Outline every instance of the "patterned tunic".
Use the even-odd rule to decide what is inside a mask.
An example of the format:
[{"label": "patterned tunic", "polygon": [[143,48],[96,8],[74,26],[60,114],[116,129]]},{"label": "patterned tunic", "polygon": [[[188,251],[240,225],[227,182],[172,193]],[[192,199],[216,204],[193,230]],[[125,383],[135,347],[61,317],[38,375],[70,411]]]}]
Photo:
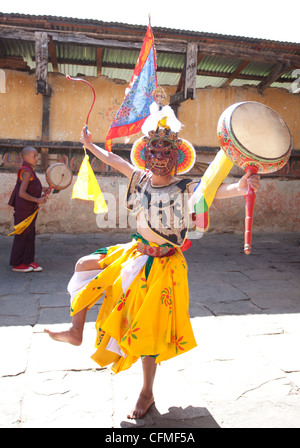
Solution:
[{"label": "patterned tunic", "polygon": [[169,185],[165,186],[153,186],[151,182],[152,176],[151,172],[138,170],[133,173],[128,186],[126,200],[126,207],[135,214],[143,210],[146,222],[150,229],[158,236],[164,239],[169,243],[175,246],[181,246],[186,238],[187,232],[189,215],[188,208],[188,199],[187,186],[194,181],[191,179],[180,179]]}]

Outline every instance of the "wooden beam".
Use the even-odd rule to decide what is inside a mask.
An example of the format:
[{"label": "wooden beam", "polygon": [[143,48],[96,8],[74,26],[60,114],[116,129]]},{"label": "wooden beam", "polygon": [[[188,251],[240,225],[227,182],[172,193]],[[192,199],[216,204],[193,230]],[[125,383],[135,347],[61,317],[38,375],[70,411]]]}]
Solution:
[{"label": "wooden beam", "polygon": [[300,55],[293,54],[262,49],[259,50],[242,47],[234,45],[220,44],[212,44],[198,43],[198,51],[205,54],[222,56],[245,60],[254,61],[276,63],[280,62],[285,63],[289,62],[293,65],[300,66]]},{"label": "wooden beam", "polygon": [[[20,150],[26,146],[33,146],[37,148],[41,148],[46,146],[45,142],[41,140],[7,139],[0,139],[0,150],[5,150],[8,148],[15,148]],[[78,150],[82,151],[82,145],[79,140],[73,141],[67,141],[58,140],[54,141],[47,141],[47,147],[53,151],[62,150]],[[201,152],[216,153],[219,149],[219,147],[215,147],[201,146],[194,145],[194,147],[197,152]],[[119,144],[115,143],[115,148],[119,150],[126,150],[130,152],[133,146],[129,144]],[[293,148],[291,155],[300,159],[300,148]],[[102,148],[105,142],[99,141],[94,143]]]},{"label": "wooden beam", "polygon": [[20,29],[17,27],[10,27],[1,25],[0,28],[0,38],[6,39],[19,40],[31,41],[34,42],[35,40],[35,32],[33,31],[27,31]]},{"label": "wooden beam", "polygon": [[263,80],[261,82],[257,87],[258,91],[261,93],[270,85],[274,82],[278,80],[281,76],[289,70],[291,69],[291,65],[286,63],[282,63],[276,65],[271,73]]},{"label": "wooden beam", "polygon": [[250,61],[246,60],[248,61],[243,61],[237,68],[230,76],[224,84],[225,85],[229,85],[249,63]]},{"label": "wooden beam", "polygon": [[[140,50],[142,46],[143,42],[131,42],[119,40],[101,39],[88,37],[79,33],[61,34],[50,32],[49,31],[49,35],[52,35],[54,42],[77,45],[84,45],[92,47],[116,48],[121,49],[136,50]],[[186,53],[187,44],[177,43],[175,40],[174,42],[157,44],[155,46],[157,51],[176,53]]]},{"label": "wooden beam", "polygon": [[170,106],[172,106],[172,107],[179,104],[179,103],[183,102],[188,98],[185,98],[183,89],[181,92],[175,94],[170,96]]},{"label": "wooden beam", "polygon": [[[293,66],[300,67],[300,55],[288,53],[282,50],[278,51],[267,50],[263,48],[255,49],[244,46],[236,46],[235,44],[223,43],[218,44],[197,42],[198,48],[198,52],[203,54],[224,56],[251,61],[269,62],[271,63],[290,62]],[[123,40],[106,39],[94,37],[87,37],[84,33],[66,32],[56,32],[48,30],[48,35],[52,37],[54,43],[61,43],[75,45],[84,45],[94,47],[130,49],[140,50],[143,41],[137,42],[131,42]],[[7,39],[13,39],[31,41],[35,41],[35,35],[33,31],[23,30],[17,27],[13,27],[0,25],[0,38]],[[186,53],[187,45],[186,43],[179,42],[175,40],[166,42],[156,43],[156,50],[162,52],[181,53]]]},{"label": "wooden beam", "polygon": [[183,86],[184,73],[182,70],[180,77],[176,90],[176,94],[180,92],[182,90]]},{"label": "wooden beam", "polygon": [[11,57],[1,58],[0,56],[0,68],[4,69],[19,70],[26,71],[26,70],[30,71],[30,67],[26,64],[28,63],[22,59],[24,58],[22,57],[14,56],[16,57]]},{"label": "wooden beam", "polygon": [[99,47],[97,49],[96,55],[97,73],[97,77],[99,77],[101,75],[102,71],[102,66],[103,52],[103,48]]},{"label": "wooden beam", "polygon": [[[66,65],[79,65],[95,67],[97,64],[96,60],[90,61],[74,59],[66,59],[58,58],[57,62]],[[212,72],[207,70],[197,69],[197,76],[221,77],[226,78],[233,76],[227,72]],[[182,77],[182,82],[179,80],[176,93],[178,93],[182,90],[183,82],[183,73],[180,69],[165,67],[157,67],[157,72],[168,73],[181,73]],[[101,67],[110,68],[121,68],[129,70],[133,70],[135,66],[134,64],[120,64],[109,62],[103,62]],[[234,75],[236,79],[251,80],[261,81],[265,79],[265,77],[261,75],[241,74]],[[293,82],[294,78],[279,78],[276,82]],[[200,60],[201,62],[201,55]]]},{"label": "wooden beam", "polygon": [[56,54],[55,46],[53,42],[52,36],[50,36],[49,41],[48,47],[49,51],[50,58],[52,63],[53,71],[54,72],[58,72],[58,64]]},{"label": "wooden beam", "polygon": [[[114,48],[132,50],[140,50],[143,44],[142,40],[138,42],[120,40],[106,39],[95,37],[89,37],[82,33],[68,32],[54,32],[50,30],[47,32],[49,37],[52,36],[53,42],[56,43],[71,45],[82,45],[92,47]],[[0,25],[0,38],[6,39],[30,41],[35,41],[35,33],[27,30],[23,30],[15,27],[9,27]],[[160,43],[155,45],[157,51],[176,53],[185,53],[187,47],[186,43],[179,43],[174,40],[174,42]]]}]

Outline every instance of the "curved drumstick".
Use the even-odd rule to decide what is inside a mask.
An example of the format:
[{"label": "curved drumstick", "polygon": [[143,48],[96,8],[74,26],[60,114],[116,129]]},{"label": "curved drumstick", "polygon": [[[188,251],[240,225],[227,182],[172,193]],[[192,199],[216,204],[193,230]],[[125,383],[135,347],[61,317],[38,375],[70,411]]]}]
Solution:
[{"label": "curved drumstick", "polygon": [[90,114],[94,105],[96,97],[95,91],[92,85],[87,81],[83,79],[79,78],[73,78],[68,75],[66,75],[66,77],[68,80],[77,81],[83,82],[87,84],[91,87],[94,96],[92,104],[87,116],[86,123],[86,127],[88,126],[88,122]]},{"label": "curved drumstick", "polygon": [[[252,187],[248,184],[247,194],[244,196],[245,200],[245,226],[244,247],[244,251],[247,255],[251,253],[252,228],[253,218],[254,207],[256,196],[254,191]],[[246,172],[250,171],[252,175],[255,174],[259,171],[257,167],[251,165],[251,166],[246,167]]]}]

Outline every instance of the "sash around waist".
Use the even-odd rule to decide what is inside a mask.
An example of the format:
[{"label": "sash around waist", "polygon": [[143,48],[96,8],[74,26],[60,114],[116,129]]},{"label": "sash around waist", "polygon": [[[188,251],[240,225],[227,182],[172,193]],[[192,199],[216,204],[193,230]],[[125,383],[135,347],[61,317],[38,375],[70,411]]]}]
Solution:
[{"label": "sash around waist", "polygon": [[152,246],[150,245],[148,241],[143,238],[140,234],[137,233],[132,235],[133,238],[137,240],[137,250],[142,253],[149,256],[153,257],[157,257],[161,258],[173,255],[176,251],[175,247],[170,244],[167,243],[162,245]]}]

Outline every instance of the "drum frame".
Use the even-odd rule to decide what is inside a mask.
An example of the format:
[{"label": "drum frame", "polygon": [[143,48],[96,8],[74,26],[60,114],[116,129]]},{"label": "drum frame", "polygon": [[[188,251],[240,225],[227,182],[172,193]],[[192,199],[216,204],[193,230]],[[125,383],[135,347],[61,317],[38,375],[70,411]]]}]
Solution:
[{"label": "drum frame", "polygon": [[[251,101],[236,103],[226,109],[221,116],[218,122],[217,133],[220,144],[221,147],[232,162],[244,170],[249,166],[255,166],[258,173],[268,173],[275,172],[282,168],[287,162],[290,156],[293,147],[292,138],[288,127],[283,119],[278,114],[278,116],[285,124],[290,137],[290,144],[288,149],[285,154],[279,158],[269,159],[261,158],[252,153],[239,142],[232,128],[232,120],[233,112],[239,107],[244,104],[248,104],[249,103],[262,105],[263,104]],[[272,112],[277,114],[275,111],[267,106],[263,105],[265,107],[271,110]]]},{"label": "drum frame", "polygon": [[[261,103],[248,101],[234,104],[226,109],[220,117],[218,122],[217,133],[221,148],[232,162],[247,172],[249,171],[253,174],[260,173],[270,173],[280,170],[287,162],[290,156],[293,147],[292,138],[288,127],[280,115],[270,108]],[[232,120],[234,112],[238,107],[248,103],[257,104],[267,108],[277,115],[287,128],[290,139],[289,149],[279,158],[272,159],[260,157],[250,151],[239,141],[234,133],[232,126]],[[252,188],[249,184],[245,196],[245,222],[244,245],[244,251],[248,256],[251,252],[252,228],[254,207],[256,196]]]},{"label": "drum frame", "polygon": [[[69,167],[66,165],[62,163],[58,162],[51,165],[50,165],[45,174],[45,176],[46,180],[52,190],[53,189],[57,190],[59,191],[68,188],[69,185],[71,185],[73,178],[73,174]],[[59,166],[57,165],[64,165],[69,171],[71,175],[71,178],[69,183],[68,184],[68,185],[62,187],[58,185],[53,185],[50,179],[49,174],[49,170],[55,166]]]}]

